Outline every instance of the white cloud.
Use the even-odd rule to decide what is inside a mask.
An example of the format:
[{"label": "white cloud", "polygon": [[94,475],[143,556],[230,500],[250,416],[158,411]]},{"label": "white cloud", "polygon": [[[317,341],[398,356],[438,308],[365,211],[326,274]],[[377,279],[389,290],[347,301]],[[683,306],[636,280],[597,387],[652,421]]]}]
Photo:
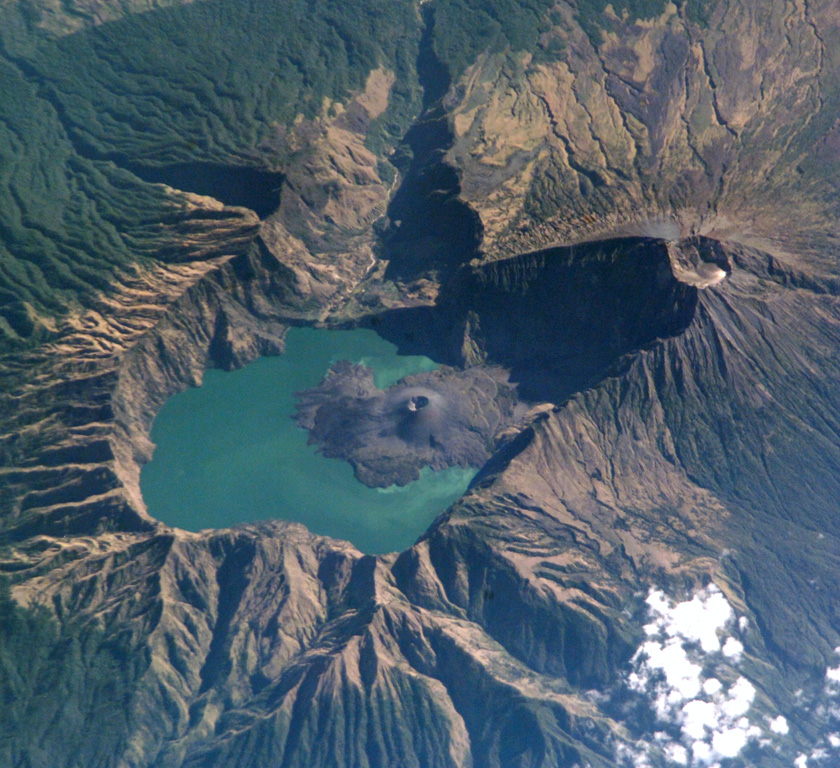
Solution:
[{"label": "white cloud", "polygon": [[622,765],[631,765],[635,768],[651,768],[651,764],[645,749],[646,745],[643,742],[636,745],[633,745],[620,742],[616,744],[616,759]]},{"label": "white cloud", "polygon": [[712,747],[716,757],[733,758],[746,746],[749,737],[746,730],[739,727],[733,727],[713,733],[712,742]]},{"label": "white cloud", "polygon": [[722,649],[722,653],[728,658],[729,658],[736,662],[740,661],[744,650],[743,644],[738,640],[733,637],[728,637],[725,642]]},{"label": "white cloud", "polygon": [[789,726],[786,718],[781,715],[779,715],[771,721],[769,726],[771,731],[780,735],[787,735],[789,731]]},{"label": "white cloud", "polygon": [[[751,743],[763,750],[773,750],[791,760],[791,726],[784,715],[767,716],[755,706],[757,688],[740,672],[745,653],[744,643],[749,623],[745,617],[738,616],[719,588],[711,584],[683,602],[672,599],[660,590],[652,590],[646,599],[650,615],[644,627],[645,639],[631,661],[632,670],[627,679],[628,688],[646,697],[656,717],[655,731],[637,743],[616,748],[624,766],[647,768],[664,760],[672,768],[721,768]],[[795,768],[840,764],[840,657],[826,671],[824,690],[819,699],[809,705],[804,690],[794,694],[796,711],[807,707],[810,715],[824,721],[824,736],[788,764]],[[763,699],[762,710],[769,703]]]},{"label": "white cloud", "polygon": [[707,735],[706,731],[714,729],[718,723],[717,710],[716,705],[712,702],[696,700],[691,700],[682,709],[682,732],[689,737],[695,739],[704,739]]},{"label": "white cloud", "polygon": [[678,639],[673,638],[663,643],[652,641],[644,643],[640,649],[640,653],[647,657],[647,669],[661,671],[664,675],[666,684],[669,690],[669,697],[671,701],[676,701],[677,696],[681,701],[698,695],[701,686],[700,679],[702,668],[689,660],[687,653]]},{"label": "white cloud", "polygon": [[724,713],[731,718],[736,718],[746,713],[749,709],[753,701],[755,694],[755,688],[744,677],[739,677],[735,683],[729,690],[726,699],[721,703],[721,708]]},{"label": "white cloud", "polygon": [[[651,590],[647,600],[650,618],[644,628],[646,639],[633,658],[634,669],[627,679],[630,689],[648,695],[659,722],[668,726],[676,737],[669,736],[666,728],[656,733],[654,739],[668,761],[689,768],[716,768],[721,760],[737,756],[750,741],[761,737],[766,732],[751,723],[748,716],[757,690],[744,676],[736,676],[734,683],[724,683],[731,678],[732,667],[741,661],[744,649],[742,642],[733,635],[746,628],[746,623],[738,620],[732,607],[718,588],[712,584],[682,603],[672,600],[659,590]],[[711,673],[720,665],[729,670],[721,679]]]},{"label": "white cloud", "polygon": [[712,747],[704,741],[698,740],[692,744],[692,753],[697,765],[709,765],[713,759]]},{"label": "white cloud", "polygon": [[[840,666],[826,669],[825,683],[822,701],[813,710],[813,715],[824,721],[826,735],[813,747],[809,757],[813,764],[830,762],[831,765],[840,764],[840,732],[836,731],[840,723]],[[835,648],[835,653],[840,655],[840,648]],[[801,763],[802,767],[807,764],[807,759]]]},{"label": "white cloud", "polygon": [[665,757],[672,762],[673,762],[686,767],[689,763],[689,759],[688,750],[681,744],[672,743],[666,746],[664,750]]},{"label": "white cloud", "polygon": [[666,597],[664,593],[658,590],[652,590],[647,600],[654,621],[645,627],[646,632],[664,631],[668,637],[677,637],[684,641],[698,642],[707,654],[720,650],[721,646],[718,634],[734,617],[733,611],[727,600],[717,587],[712,585],[694,596],[691,600],[675,604]]}]

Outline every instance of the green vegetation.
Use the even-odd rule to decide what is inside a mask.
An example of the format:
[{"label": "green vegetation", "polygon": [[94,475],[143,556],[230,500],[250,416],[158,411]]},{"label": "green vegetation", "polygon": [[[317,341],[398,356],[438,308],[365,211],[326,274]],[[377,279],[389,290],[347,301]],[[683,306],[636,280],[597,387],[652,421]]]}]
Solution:
[{"label": "green vegetation", "polygon": [[170,256],[163,224],[172,223],[180,216],[165,193],[118,166],[134,163],[157,165],[188,162],[267,168],[281,165],[288,151],[283,133],[299,114],[310,118],[322,111],[325,99],[344,100],[364,87],[369,71],[382,64],[398,74],[389,109],[373,125],[368,143],[378,152],[401,136],[417,110],[419,97],[413,70],[421,26],[412,3],[366,0],[348,4],[337,0],[274,2],[267,0],[211,0],[142,14],[55,40],[35,35],[16,7],[0,11],[0,237],[0,349],[37,343],[49,334],[39,317],[61,316],[74,306],[87,306],[95,294],[108,290],[121,270],[133,263]]},{"label": "green vegetation", "polygon": [[[388,147],[393,147],[402,140],[412,123],[421,110],[422,94],[416,71],[421,30],[416,17],[410,21],[414,26],[408,27],[408,19],[401,38],[394,46],[391,55],[390,65],[397,78],[391,88],[387,110],[374,121],[369,131],[366,142],[367,147],[381,157]],[[390,185],[395,175],[394,167],[389,163],[381,162],[378,170],[381,178]]]},{"label": "green vegetation", "polygon": [[[559,40],[549,38],[542,43],[539,38],[553,26],[563,22],[552,13],[553,0],[440,0],[434,4],[435,22],[434,50],[438,58],[447,68],[452,79],[456,80],[482,52],[531,51],[539,61],[561,57],[565,52]],[[609,4],[620,17],[626,13],[630,19],[649,19],[660,15],[670,0],[578,0],[576,18],[593,43],[599,43],[603,14]],[[689,0],[689,14],[702,14],[710,0]]]},{"label": "green vegetation", "polygon": [[283,148],[277,140],[278,127],[290,125],[299,114],[312,119],[322,110],[325,99],[345,101],[352,92],[363,89],[369,72],[379,66],[404,69],[412,63],[399,54],[419,26],[411,3],[385,0],[360,0],[351,4],[337,1],[211,0],[143,14],[41,45],[34,61],[53,99],[60,101],[73,138],[82,151],[95,157],[116,157],[159,164],[191,161],[263,165],[277,157],[258,157]]},{"label": "green vegetation", "polygon": [[685,13],[688,20],[701,26],[707,26],[710,21],[711,12],[714,5],[714,0],[685,0]]},{"label": "green vegetation", "polygon": [[[578,0],[578,19],[580,24],[595,45],[600,41],[602,16],[607,6],[611,5],[617,15],[622,16],[626,13],[630,19],[648,19],[657,17],[663,13],[667,4],[672,0]],[[716,0],[676,0],[677,5],[684,5],[685,14],[689,21],[702,26],[708,26],[711,10]]]},{"label": "green vegetation", "polygon": [[15,64],[0,57],[0,195],[0,345],[36,342],[46,331],[35,322],[38,314],[59,314],[69,306],[89,299],[94,293],[107,289],[121,267],[155,252],[155,237],[161,223],[173,218],[173,210],[159,188],[143,185],[136,178],[108,163],[93,162],[75,154],[53,107],[39,95]]},{"label": "green vegetation", "polygon": [[657,17],[662,14],[666,6],[670,0],[578,0],[578,21],[592,42],[597,45],[601,39],[601,25],[603,14],[607,6],[611,5],[616,14],[620,17],[626,13],[630,19],[648,19]]},{"label": "green vegetation", "polygon": [[[40,758],[40,764],[63,765],[104,765],[124,738],[130,713],[127,705],[149,661],[147,653],[130,653],[122,640],[107,637],[100,628],[70,624],[61,628],[42,606],[24,610],[10,597],[8,583],[0,578],[0,721],[3,725],[0,741],[0,762],[4,765],[30,765],[20,761],[26,745],[39,744],[37,752],[27,746],[28,759]],[[96,732],[95,740],[88,736]]]},{"label": "green vegetation", "polygon": [[[49,335],[39,316],[58,316],[111,286],[121,269],[145,259],[168,258],[162,223],[178,215],[161,189],[142,182],[119,165],[197,163],[279,170],[290,151],[288,128],[298,116],[316,117],[328,100],[343,101],[363,88],[370,71],[383,64],[397,74],[388,110],[372,125],[366,143],[381,156],[402,137],[419,109],[420,97],[416,70],[422,25],[414,4],[406,0],[317,0],[209,0],[133,16],[55,40],[34,34],[21,5],[0,11],[0,243],[0,348],[36,343]],[[552,0],[435,0],[429,50],[439,62],[442,78],[455,79],[483,52],[532,50],[540,61],[565,55],[560,39],[542,35],[561,20],[551,15]],[[666,0],[613,0],[615,11],[645,18],[661,14]],[[577,18],[595,40],[607,0],[580,0]],[[686,14],[697,21],[705,20],[709,0],[687,0]],[[386,181],[393,180],[392,166],[382,161],[379,168]]]},{"label": "green vegetation", "polygon": [[471,63],[483,52],[535,50],[540,34],[551,28],[547,13],[553,4],[552,0],[441,0],[434,5],[435,21],[434,50],[438,58],[447,68],[452,80],[456,80]]}]

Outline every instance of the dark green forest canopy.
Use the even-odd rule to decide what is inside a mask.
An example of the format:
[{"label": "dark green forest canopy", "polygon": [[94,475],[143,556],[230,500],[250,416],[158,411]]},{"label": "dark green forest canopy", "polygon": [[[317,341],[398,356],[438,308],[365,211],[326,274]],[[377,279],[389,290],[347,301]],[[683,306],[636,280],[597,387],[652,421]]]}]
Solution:
[{"label": "dark green forest canopy", "polygon": [[60,100],[74,138],[92,155],[159,163],[191,160],[256,162],[256,150],[278,125],[290,125],[299,115],[311,119],[320,113],[325,99],[340,101],[363,89],[369,72],[381,65],[396,71],[401,81],[411,76],[401,50],[416,48],[419,21],[412,3],[364,0],[349,3],[336,0],[275,2],[268,0],[210,0],[143,14],[40,46],[34,63],[53,97]]},{"label": "dark green forest canopy", "polygon": [[397,72],[391,107],[372,132],[381,142],[404,132],[417,98],[412,74],[420,22],[412,3],[363,0],[353,3],[212,0],[143,14],[55,40],[32,38],[19,18],[11,18],[0,36],[0,301],[0,346],[34,343],[46,332],[33,318],[59,314],[98,291],[107,290],[121,267],[166,253],[165,243],[159,243],[160,225],[178,214],[162,188],[148,185],[119,166],[132,162],[162,164],[187,160],[235,165],[265,165],[261,144],[279,126],[291,124],[297,116],[315,117],[326,99],[343,100],[362,89],[371,70],[381,65]]},{"label": "dark green forest canopy", "polygon": [[36,88],[13,63],[0,59],[0,194],[0,339],[16,344],[39,339],[43,331],[33,321],[35,314],[58,314],[75,302],[85,303],[94,292],[107,290],[118,269],[132,262],[141,261],[154,251],[155,231],[173,216],[174,210],[159,188],[147,185],[111,164],[94,162],[76,154],[52,105],[38,96]]},{"label": "dark green forest canopy", "polygon": [[[126,637],[71,619],[61,627],[43,607],[22,608],[10,597],[8,582],[0,578],[0,720],[8,734],[16,733],[28,723],[36,723],[39,741],[47,730],[60,729],[59,739],[70,745],[92,720],[104,724],[100,732],[83,747],[84,754],[76,754],[80,764],[99,765],[116,749],[129,717],[123,705],[151,662],[146,652],[129,649]],[[91,695],[81,700],[69,699],[62,693],[90,686]]]}]

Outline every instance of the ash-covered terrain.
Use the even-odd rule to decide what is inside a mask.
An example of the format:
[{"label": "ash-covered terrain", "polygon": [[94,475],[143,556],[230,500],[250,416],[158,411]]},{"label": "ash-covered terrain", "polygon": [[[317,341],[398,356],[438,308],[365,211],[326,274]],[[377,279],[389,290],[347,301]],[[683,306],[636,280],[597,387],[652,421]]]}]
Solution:
[{"label": "ash-covered terrain", "polygon": [[451,466],[480,467],[489,459],[498,434],[513,423],[517,400],[514,388],[507,383],[505,370],[487,370],[481,365],[458,371],[449,368],[408,377],[384,391],[375,387],[372,369],[342,361],[333,366],[319,386],[299,393],[296,418],[299,425],[309,431],[311,442],[318,443],[324,456],[349,460],[359,481],[373,487],[407,484],[419,478],[419,469],[428,466],[437,471]]},{"label": "ash-covered terrain", "polygon": [[[0,5],[0,761],[17,766],[472,768],[609,767],[815,768],[840,762],[840,121],[840,10],[832,0],[616,0],[459,0],[113,2],[31,0]],[[139,469],[153,454],[149,426],[168,396],[199,383],[206,367],[236,368],[262,355],[282,353],[288,327],[371,327],[406,353],[428,355],[472,383],[499,369],[528,411],[501,406],[476,439],[488,456],[468,493],[406,551],[376,557],[282,521],[192,534],[149,517],[139,489]],[[400,420],[436,407],[433,394],[406,382],[389,428],[412,444],[438,429]],[[431,453],[422,461],[461,461]]]}]

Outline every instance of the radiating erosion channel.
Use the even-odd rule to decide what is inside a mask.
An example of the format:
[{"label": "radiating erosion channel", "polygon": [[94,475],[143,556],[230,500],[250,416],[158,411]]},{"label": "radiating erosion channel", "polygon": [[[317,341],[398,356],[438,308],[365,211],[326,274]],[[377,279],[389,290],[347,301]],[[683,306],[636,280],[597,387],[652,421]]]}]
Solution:
[{"label": "radiating erosion channel", "polygon": [[[300,522],[314,532],[350,541],[368,554],[406,549],[430,525],[434,518],[463,494],[477,470],[454,464],[435,472],[428,461],[415,473],[419,478],[402,486],[371,487],[357,480],[350,462],[337,458],[327,458],[317,444],[309,442],[310,433],[296,422],[296,393],[316,388],[333,365],[344,360],[355,365],[343,368],[370,379],[367,394],[373,415],[383,420],[377,435],[393,424],[396,430],[416,413],[409,408],[418,394],[384,396],[383,390],[400,393],[399,380],[410,375],[433,375],[438,366],[426,356],[397,356],[395,347],[370,330],[338,331],[295,328],[288,331],[284,356],[262,358],[235,373],[207,370],[202,386],[176,395],[167,402],[153,423],[152,438],[157,445],[152,461],[142,469],[141,488],[150,514],[171,525],[192,531],[272,518]],[[327,422],[345,421],[347,440],[354,441],[352,407],[349,413],[329,411]],[[311,403],[305,417],[314,419],[313,413]],[[388,400],[390,412],[379,408]],[[341,373],[330,374],[339,383]],[[356,405],[365,399],[350,397]]]}]

